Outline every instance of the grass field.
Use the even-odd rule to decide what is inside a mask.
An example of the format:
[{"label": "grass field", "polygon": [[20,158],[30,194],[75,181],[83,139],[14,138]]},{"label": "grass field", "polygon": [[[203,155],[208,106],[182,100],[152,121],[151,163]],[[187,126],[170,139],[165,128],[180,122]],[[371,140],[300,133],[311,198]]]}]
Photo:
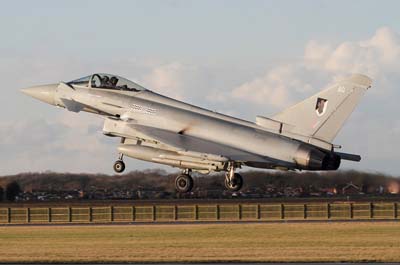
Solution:
[{"label": "grass field", "polygon": [[188,262],[235,261],[329,261],[333,262],[346,261],[366,261],[389,262],[400,261],[400,223],[394,222],[347,222],[323,223],[315,223],[216,224],[154,225],[117,225],[95,226],[18,226],[0,227],[0,262],[132,262],[136,261],[149,262],[161,262],[184,261]]}]

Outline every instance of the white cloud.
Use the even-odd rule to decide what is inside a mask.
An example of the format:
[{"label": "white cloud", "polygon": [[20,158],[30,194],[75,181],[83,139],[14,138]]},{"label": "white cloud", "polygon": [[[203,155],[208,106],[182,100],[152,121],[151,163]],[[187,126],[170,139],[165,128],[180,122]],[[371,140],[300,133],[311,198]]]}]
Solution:
[{"label": "white cloud", "polygon": [[173,62],[171,63],[165,64],[154,67],[150,73],[146,75],[143,79],[144,84],[151,89],[163,94],[168,95],[171,97],[179,99],[183,99],[184,90],[183,83],[184,76],[186,69],[181,63],[177,62]]},{"label": "white cloud", "polygon": [[[113,160],[109,156],[117,157],[116,146],[113,140],[109,139],[102,135],[100,120],[95,118],[84,115],[78,115],[65,112],[60,114],[57,118],[53,120],[36,119],[31,121],[20,121],[13,123],[3,123],[0,127],[0,134],[8,137],[2,137],[0,143],[1,149],[0,158],[2,162],[1,173],[26,171],[55,170],[56,171],[81,171],[100,172],[106,170],[111,167]],[[91,126],[96,126],[96,130],[91,130]]]},{"label": "white cloud", "polygon": [[379,78],[386,73],[395,71],[397,72],[400,65],[400,42],[399,35],[389,28],[384,27],[377,30],[371,38],[366,40],[350,42],[345,42],[341,43],[335,47],[312,40],[306,45],[304,59],[306,67],[319,71],[325,71],[334,74],[346,74],[356,72],[360,72],[369,75],[373,78]]},{"label": "white cloud", "polygon": [[[84,113],[72,113],[67,111],[62,113],[61,117],[55,123],[63,126],[67,132],[61,141],[56,143],[64,150],[69,152],[84,153],[88,156],[96,156],[96,154],[105,152],[110,147],[102,141],[102,132],[103,118],[96,115]],[[110,149],[109,151],[115,153],[115,146],[114,149]]]},{"label": "white cloud", "polygon": [[[219,97],[230,98],[256,104],[260,106],[270,105],[276,111],[285,107],[303,98],[308,96],[332,82],[352,73],[361,73],[366,74],[374,79],[374,86],[379,86],[380,91],[390,89],[393,85],[390,74],[398,74],[400,67],[400,39],[398,34],[389,28],[384,27],[377,30],[371,38],[360,41],[347,41],[334,45],[327,43],[322,43],[315,40],[311,40],[306,44],[302,60],[279,65],[268,70],[262,75],[244,83],[224,95]],[[372,93],[380,93],[376,91]]]},{"label": "white cloud", "polygon": [[175,61],[167,63],[157,64],[152,66],[148,73],[143,76],[140,80],[143,85],[151,90],[176,99],[189,101],[194,98],[198,101],[198,100],[203,98],[203,96],[208,94],[214,87],[214,74],[211,68]]},{"label": "white cloud", "polygon": [[304,83],[300,78],[301,74],[298,72],[304,70],[294,65],[284,65],[275,68],[269,71],[263,76],[257,78],[243,84],[232,91],[232,97],[238,100],[244,99],[261,105],[271,105],[275,107],[281,107],[290,104],[292,101],[290,96],[290,92],[301,92],[308,91],[312,89],[310,84]]}]

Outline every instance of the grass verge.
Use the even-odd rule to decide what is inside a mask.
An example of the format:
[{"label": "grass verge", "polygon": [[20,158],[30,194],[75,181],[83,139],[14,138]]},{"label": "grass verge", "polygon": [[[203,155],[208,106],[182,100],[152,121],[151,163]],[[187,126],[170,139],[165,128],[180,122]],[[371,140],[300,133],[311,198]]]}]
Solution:
[{"label": "grass verge", "polygon": [[305,223],[225,224],[151,225],[117,225],[95,226],[20,226],[0,227],[0,262],[44,262],[52,263],[79,262],[210,262],[224,261],[247,262],[357,262],[365,261],[386,262],[400,262],[400,223],[394,222],[355,222],[347,223],[336,222],[334,223]]}]

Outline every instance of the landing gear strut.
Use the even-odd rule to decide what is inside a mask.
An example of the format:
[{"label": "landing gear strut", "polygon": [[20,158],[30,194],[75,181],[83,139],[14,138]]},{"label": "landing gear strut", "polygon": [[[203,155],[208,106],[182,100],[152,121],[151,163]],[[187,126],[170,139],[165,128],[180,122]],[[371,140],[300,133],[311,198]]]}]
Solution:
[{"label": "landing gear strut", "polygon": [[185,170],[182,174],[178,175],[175,180],[175,184],[176,190],[180,193],[186,193],[191,191],[193,187],[193,180],[191,176],[190,175],[190,170]]},{"label": "landing gear strut", "polygon": [[225,178],[225,186],[229,191],[234,192],[238,191],[242,188],[243,184],[243,179],[241,175],[237,173],[233,172],[235,171],[235,168],[233,164],[232,163],[229,167],[229,171],[226,173]]},{"label": "landing gear strut", "polygon": [[[123,154],[120,153],[117,161],[114,163],[113,168],[116,173],[122,173],[125,169],[125,163],[123,161]],[[125,138],[121,138],[121,143],[123,144],[125,142]]]}]

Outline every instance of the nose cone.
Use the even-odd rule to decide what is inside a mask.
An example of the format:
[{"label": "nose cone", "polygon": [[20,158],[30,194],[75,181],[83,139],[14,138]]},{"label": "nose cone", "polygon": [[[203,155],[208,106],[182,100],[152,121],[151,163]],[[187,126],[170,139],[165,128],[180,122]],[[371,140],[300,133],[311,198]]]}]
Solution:
[{"label": "nose cone", "polygon": [[55,105],[55,98],[54,100],[55,95],[55,91],[58,85],[59,84],[50,84],[48,85],[44,85],[31,87],[23,89],[21,89],[21,92],[34,98],[42,101],[52,105]]}]

